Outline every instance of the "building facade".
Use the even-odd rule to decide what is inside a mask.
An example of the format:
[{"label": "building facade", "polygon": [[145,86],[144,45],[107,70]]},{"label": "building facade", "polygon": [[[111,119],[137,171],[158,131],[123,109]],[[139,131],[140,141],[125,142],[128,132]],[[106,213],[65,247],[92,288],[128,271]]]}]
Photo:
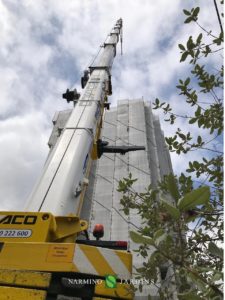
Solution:
[{"label": "building facade", "polygon": [[[140,216],[133,209],[127,217],[122,211],[120,202],[121,194],[117,191],[119,180],[131,173],[133,178],[139,179],[134,183],[133,188],[138,192],[142,192],[151,184],[156,187],[158,181],[161,181],[165,175],[172,173],[172,166],[170,157],[160,125],[159,118],[153,115],[150,103],[146,102],[142,99],[135,100],[119,100],[116,106],[105,112],[101,139],[110,143],[108,145],[145,146],[145,150],[139,151],[129,152],[124,155],[107,153],[104,153],[99,160],[93,161],[89,179],[89,185],[86,192],[81,214],[81,218],[88,220],[90,225],[90,236],[95,224],[100,223],[104,225],[104,235],[103,240],[124,240],[129,242],[130,251],[137,249],[138,245],[133,243],[129,236],[129,231],[136,230],[141,224]],[[56,114],[53,120],[54,128],[51,136],[49,142],[50,147],[54,146],[58,136],[70,114],[69,110]],[[157,289],[153,286],[146,285],[139,299],[143,299],[151,291],[151,295],[157,295]],[[133,252],[133,263],[134,267],[141,267],[143,263],[143,259]]]}]

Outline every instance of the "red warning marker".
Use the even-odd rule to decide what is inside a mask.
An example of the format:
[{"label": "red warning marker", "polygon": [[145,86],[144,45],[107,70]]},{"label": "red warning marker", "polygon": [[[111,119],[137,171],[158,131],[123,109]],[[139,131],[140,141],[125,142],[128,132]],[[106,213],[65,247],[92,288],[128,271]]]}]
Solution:
[{"label": "red warning marker", "polygon": [[104,236],[104,226],[101,224],[97,224],[94,226],[93,235],[96,239],[97,240],[98,240]]}]

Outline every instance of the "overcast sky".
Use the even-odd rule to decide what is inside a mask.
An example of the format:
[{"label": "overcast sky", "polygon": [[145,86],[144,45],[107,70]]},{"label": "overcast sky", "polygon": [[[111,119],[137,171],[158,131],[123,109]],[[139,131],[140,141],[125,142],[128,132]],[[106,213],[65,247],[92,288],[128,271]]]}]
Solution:
[{"label": "overcast sky", "polygon": [[[51,120],[56,110],[72,108],[61,98],[62,92],[74,85],[80,90],[80,78],[84,69],[88,67],[95,56],[104,40],[118,18],[122,17],[124,25],[123,32],[123,57],[118,49],[112,73],[113,79],[113,94],[109,99],[115,106],[118,99],[143,97],[148,101],[153,101],[157,97],[164,100],[168,100],[178,113],[187,113],[187,108],[183,103],[175,87],[179,78],[187,78],[188,64],[179,64],[179,53],[178,44],[186,41],[190,35],[197,36],[200,30],[193,24],[183,25],[185,17],[181,9],[200,5],[202,9],[200,23],[207,28],[212,29],[217,33],[219,28],[212,0],[191,1],[175,0],[159,0],[155,1],[147,0],[62,0],[0,0],[1,17],[0,22],[0,141],[0,209],[7,210],[15,210],[22,209],[35,182],[40,173],[48,152],[47,142],[52,128]],[[179,157],[172,155],[174,170],[178,173],[185,170],[186,157]],[[173,134],[176,127],[170,127],[167,123],[161,122],[165,135]],[[180,128],[183,124],[181,119],[176,126]],[[222,59],[218,54],[217,60]]]}]

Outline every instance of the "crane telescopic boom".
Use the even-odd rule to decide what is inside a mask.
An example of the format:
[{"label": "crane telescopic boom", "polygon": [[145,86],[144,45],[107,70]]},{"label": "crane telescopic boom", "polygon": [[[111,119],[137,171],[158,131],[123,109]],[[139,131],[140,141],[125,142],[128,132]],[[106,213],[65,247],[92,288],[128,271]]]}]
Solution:
[{"label": "crane telescopic boom", "polygon": [[100,134],[100,130],[104,108],[104,104],[107,98],[107,95],[111,93],[111,70],[114,58],[116,54],[116,45],[119,41],[119,37],[122,26],[122,19],[119,19],[104,44],[104,48],[95,65],[90,67],[90,76],[80,97],[77,102],[56,146],[53,150],[46,163],[42,174],[39,181],[29,199],[26,209],[28,211],[50,212],[55,215],[67,215],[73,213],[79,215],[81,207],[80,202],[80,191],[83,189],[85,176],[88,171],[88,163],[90,160],[91,153]]}]

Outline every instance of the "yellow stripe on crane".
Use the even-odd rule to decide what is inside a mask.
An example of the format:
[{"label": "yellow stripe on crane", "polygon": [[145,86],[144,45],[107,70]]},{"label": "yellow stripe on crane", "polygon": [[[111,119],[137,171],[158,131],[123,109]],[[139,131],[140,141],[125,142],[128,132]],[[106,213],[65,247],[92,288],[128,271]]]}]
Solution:
[{"label": "yellow stripe on crane", "polygon": [[[81,249],[81,250],[85,255],[90,263],[93,265],[97,272],[97,274],[102,275],[113,274],[115,273],[113,269],[112,269],[110,265],[102,254],[101,249],[102,248],[92,247],[88,247],[85,245],[79,245]],[[102,274],[102,272],[104,269],[104,274]],[[112,252],[111,250],[110,252]]]},{"label": "yellow stripe on crane", "polygon": [[96,275],[103,276],[111,274],[113,275],[117,275],[118,278],[123,279],[130,279],[132,275],[132,263],[131,254],[123,251],[109,249],[98,247],[89,246],[80,244],[76,244],[73,262],[77,270],[84,273],[92,274]]},{"label": "yellow stripe on crane", "polygon": [[117,249],[117,251],[104,248],[98,248],[100,251],[102,255],[113,269],[114,273],[119,275],[119,278],[126,279],[130,279],[131,277],[132,264],[130,263],[132,262],[131,258],[127,252],[119,251]]}]

